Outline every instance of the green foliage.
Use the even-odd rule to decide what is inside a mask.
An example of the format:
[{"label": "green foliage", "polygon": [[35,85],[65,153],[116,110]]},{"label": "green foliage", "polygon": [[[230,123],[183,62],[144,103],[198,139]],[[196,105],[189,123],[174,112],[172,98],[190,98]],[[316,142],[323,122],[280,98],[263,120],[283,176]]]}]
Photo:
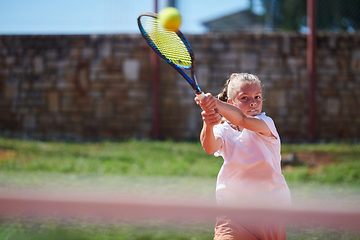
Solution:
[{"label": "green foliage", "polygon": [[[349,31],[360,30],[360,0],[316,0],[316,17],[317,15],[316,24],[318,30],[337,31]],[[286,31],[299,31],[301,27],[307,25],[307,0],[262,0],[262,4],[266,10],[266,14],[272,16],[275,29],[278,29]]]}]

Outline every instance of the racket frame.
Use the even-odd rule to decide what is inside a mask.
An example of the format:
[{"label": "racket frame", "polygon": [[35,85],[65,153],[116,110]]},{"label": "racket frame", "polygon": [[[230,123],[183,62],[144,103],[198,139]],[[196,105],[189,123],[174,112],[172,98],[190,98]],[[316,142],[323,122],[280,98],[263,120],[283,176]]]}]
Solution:
[{"label": "racket frame", "polygon": [[[140,29],[141,34],[149,45],[156,53],[176,70],[179,74],[183,76],[185,80],[189,83],[195,92],[196,95],[202,99],[205,96],[203,92],[199,86],[196,79],[195,70],[195,59],[193,51],[190,44],[181,31],[179,29],[176,33],[178,37],[179,37],[186,47],[190,55],[191,61],[191,65],[189,68],[185,68],[175,64],[168,59],[159,51],[157,47],[155,47],[152,41],[148,36],[148,35],[143,27],[141,23],[141,17],[145,16],[152,17],[157,19],[158,14],[149,12],[144,12],[139,15],[139,16],[137,20],[139,29]],[[181,69],[189,69],[191,74],[191,79],[185,72]]]}]

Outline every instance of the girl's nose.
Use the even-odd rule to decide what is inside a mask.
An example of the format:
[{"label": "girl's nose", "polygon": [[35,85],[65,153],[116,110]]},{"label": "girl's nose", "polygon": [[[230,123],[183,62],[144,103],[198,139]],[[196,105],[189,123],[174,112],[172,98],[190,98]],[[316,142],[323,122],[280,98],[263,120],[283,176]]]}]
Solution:
[{"label": "girl's nose", "polygon": [[256,101],[253,99],[251,99],[250,106],[253,106],[251,107],[256,106]]}]

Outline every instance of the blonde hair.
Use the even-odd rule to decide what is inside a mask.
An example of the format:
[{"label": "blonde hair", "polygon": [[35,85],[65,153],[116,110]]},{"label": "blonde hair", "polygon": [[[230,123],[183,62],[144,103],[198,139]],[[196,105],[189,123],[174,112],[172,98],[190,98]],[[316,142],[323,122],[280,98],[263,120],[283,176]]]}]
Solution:
[{"label": "blonde hair", "polygon": [[256,75],[247,73],[233,73],[226,82],[223,91],[219,94],[218,95],[218,99],[222,101],[227,102],[228,99],[233,99],[234,90],[240,82],[244,81],[257,83],[261,86],[262,94],[264,94],[264,87],[261,81]]}]

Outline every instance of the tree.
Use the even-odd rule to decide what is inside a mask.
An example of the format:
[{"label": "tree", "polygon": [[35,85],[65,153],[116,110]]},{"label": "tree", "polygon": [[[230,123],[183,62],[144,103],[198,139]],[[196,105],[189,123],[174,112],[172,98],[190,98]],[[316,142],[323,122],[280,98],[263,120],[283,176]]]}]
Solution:
[{"label": "tree", "polygon": [[[317,30],[340,31],[345,30],[350,32],[360,30],[360,0],[317,0]],[[299,31],[306,26],[306,18],[307,14],[306,10],[307,0],[261,0],[263,6],[266,11],[266,25],[271,28],[286,31]]]}]

